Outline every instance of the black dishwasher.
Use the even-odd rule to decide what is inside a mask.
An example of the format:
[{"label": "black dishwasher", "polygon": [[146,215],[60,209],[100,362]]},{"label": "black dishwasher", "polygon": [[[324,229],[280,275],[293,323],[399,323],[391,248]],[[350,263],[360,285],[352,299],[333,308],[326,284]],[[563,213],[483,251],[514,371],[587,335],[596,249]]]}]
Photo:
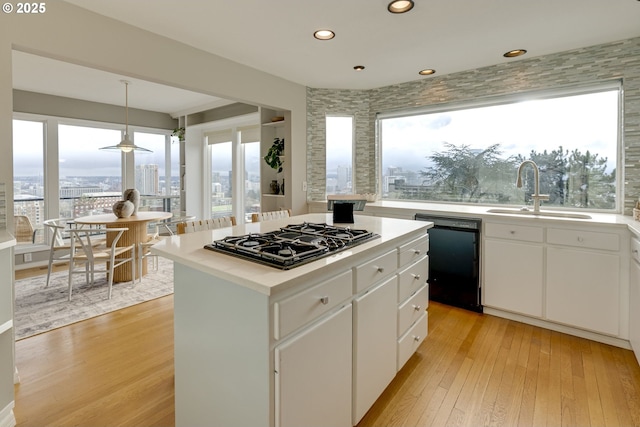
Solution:
[{"label": "black dishwasher", "polygon": [[415,220],[434,222],[434,227],[428,230],[429,238],[429,299],[477,312],[482,312],[480,283],[479,276],[479,257],[481,218],[466,218],[443,216],[436,216],[419,213],[415,215]]}]

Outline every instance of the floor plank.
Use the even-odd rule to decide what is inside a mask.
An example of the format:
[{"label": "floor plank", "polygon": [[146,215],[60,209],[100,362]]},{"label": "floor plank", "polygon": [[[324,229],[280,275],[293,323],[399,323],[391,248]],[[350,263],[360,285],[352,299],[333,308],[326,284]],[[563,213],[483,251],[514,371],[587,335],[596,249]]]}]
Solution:
[{"label": "floor plank", "polygon": [[[578,426],[640,426],[640,367],[630,351],[487,315],[479,314],[432,302],[429,308],[429,334],[424,342],[361,421],[358,426],[555,426],[559,425]],[[36,426],[174,426],[173,337],[173,296],[168,296],[19,341],[16,345],[16,356],[21,382],[16,388],[15,414],[19,427]]]}]

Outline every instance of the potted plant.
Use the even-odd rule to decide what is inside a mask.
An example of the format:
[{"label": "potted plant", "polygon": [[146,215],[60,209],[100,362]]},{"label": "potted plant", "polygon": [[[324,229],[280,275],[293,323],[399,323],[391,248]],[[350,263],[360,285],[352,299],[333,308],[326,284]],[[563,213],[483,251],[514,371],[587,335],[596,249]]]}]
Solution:
[{"label": "potted plant", "polygon": [[178,127],[174,129],[171,135],[171,136],[176,137],[178,137],[179,141],[184,141],[185,139],[185,127]]},{"label": "potted plant", "polygon": [[264,159],[267,164],[278,173],[282,172],[282,161],[281,157],[284,153],[284,138],[275,137],[272,145],[269,149]]}]

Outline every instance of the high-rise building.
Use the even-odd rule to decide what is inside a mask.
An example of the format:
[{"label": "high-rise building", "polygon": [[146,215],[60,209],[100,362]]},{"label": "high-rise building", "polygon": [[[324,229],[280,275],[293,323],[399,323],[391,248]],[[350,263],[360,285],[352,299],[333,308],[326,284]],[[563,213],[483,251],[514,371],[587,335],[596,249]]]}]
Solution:
[{"label": "high-rise building", "polygon": [[136,182],[135,186],[141,195],[156,195],[160,194],[158,165],[152,164],[148,165],[137,165],[136,168],[135,180]]}]

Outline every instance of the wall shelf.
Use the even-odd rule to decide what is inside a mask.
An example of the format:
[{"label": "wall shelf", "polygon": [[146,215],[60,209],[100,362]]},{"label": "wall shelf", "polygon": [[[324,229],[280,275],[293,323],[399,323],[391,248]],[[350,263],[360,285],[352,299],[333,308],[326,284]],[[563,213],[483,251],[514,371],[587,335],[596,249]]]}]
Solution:
[{"label": "wall shelf", "polygon": [[268,122],[262,123],[262,126],[269,127],[280,127],[284,126],[286,122],[285,120],[281,120],[281,121],[272,122]]}]

